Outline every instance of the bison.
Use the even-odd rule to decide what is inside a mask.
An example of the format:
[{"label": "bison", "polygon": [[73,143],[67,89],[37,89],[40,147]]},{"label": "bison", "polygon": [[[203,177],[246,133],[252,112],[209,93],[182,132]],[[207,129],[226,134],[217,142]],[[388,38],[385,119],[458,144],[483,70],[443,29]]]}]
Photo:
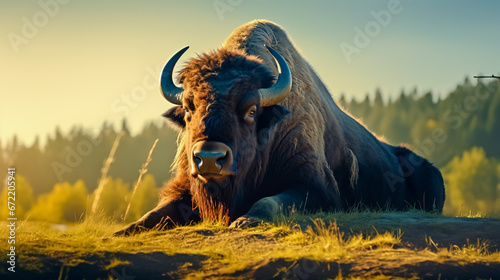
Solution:
[{"label": "bison", "polygon": [[162,188],[159,205],[140,219],[117,233],[127,234],[152,228],[164,229],[202,220],[214,220],[233,227],[245,227],[279,213],[286,213],[293,208],[308,211],[339,211],[351,209],[403,210],[414,208],[430,211],[442,211],[445,196],[443,179],[439,170],[426,160],[404,147],[391,145],[378,138],[336,104],[329,91],[313,69],[300,54],[280,26],[266,20],[256,20],[237,28],[217,51],[200,55],[190,60],[179,74],[178,81],[183,87],[176,86],[173,81],[173,67],[188,47],[181,50],[168,61],[161,75],[161,90],[165,98],[176,105],[163,115],[179,130],[178,150],[173,166],[176,175]]}]

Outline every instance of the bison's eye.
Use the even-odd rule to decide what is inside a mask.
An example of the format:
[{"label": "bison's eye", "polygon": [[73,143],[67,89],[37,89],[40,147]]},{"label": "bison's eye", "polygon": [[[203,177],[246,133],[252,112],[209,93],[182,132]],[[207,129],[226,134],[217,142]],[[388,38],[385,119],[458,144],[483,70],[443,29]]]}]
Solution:
[{"label": "bison's eye", "polygon": [[182,107],[185,113],[184,114],[185,120],[189,122],[191,119],[191,113],[189,109],[185,106]]},{"label": "bison's eye", "polygon": [[256,105],[252,105],[247,111],[244,117],[244,121],[248,124],[252,124],[254,122],[257,109],[257,107]]}]

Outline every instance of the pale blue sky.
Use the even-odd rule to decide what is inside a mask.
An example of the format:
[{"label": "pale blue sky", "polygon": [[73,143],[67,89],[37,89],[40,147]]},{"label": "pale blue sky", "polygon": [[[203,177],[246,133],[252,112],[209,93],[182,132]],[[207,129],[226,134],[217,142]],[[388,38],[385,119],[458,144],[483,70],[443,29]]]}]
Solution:
[{"label": "pale blue sky", "polygon": [[[372,12],[387,11],[393,1],[253,1],[245,0],[189,1],[108,1],[59,0],[68,4],[60,4],[54,0],[35,1],[2,1],[0,11],[0,62],[0,91],[2,98],[0,105],[0,138],[3,144],[16,133],[23,142],[30,144],[38,133],[43,141],[48,133],[53,133],[56,124],[66,131],[74,124],[80,124],[89,129],[98,127],[106,120],[117,124],[124,116],[129,119],[133,132],[138,132],[146,121],[161,120],[159,115],[170,106],[161,96],[157,88],[158,72],[166,61],[174,52],[187,45],[192,46],[183,59],[218,48],[231,31],[243,23],[260,18],[271,20],[283,26],[298,48],[327,84],[333,96],[338,97],[342,93],[349,97],[360,98],[380,87],[386,98],[397,96],[403,88],[408,91],[416,87],[420,93],[431,90],[437,95],[444,96],[467,76],[500,74],[500,1],[417,1],[401,0],[385,27],[376,22]],[[367,26],[373,31],[370,41],[347,59],[340,46],[348,44],[355,47],[356,27],[364,31]],[[47,3],[45,10],[40,3]]]}]

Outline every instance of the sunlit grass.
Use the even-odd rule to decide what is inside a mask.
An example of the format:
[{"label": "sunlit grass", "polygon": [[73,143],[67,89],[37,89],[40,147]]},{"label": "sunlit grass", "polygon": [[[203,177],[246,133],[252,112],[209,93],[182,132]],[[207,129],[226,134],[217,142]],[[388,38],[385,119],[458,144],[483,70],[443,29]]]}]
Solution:
[{"label": "sunlit grass", "polygon": [[[20,264],[23,269],[43,273],[47,272],[47,258],[70,269],[83,263],[98,265],[100,270],[109,271],[114,268],[135,264],[118,256],[119,253],[135,254],[160,252],[167,255],[175,255],[182,254],[207,257],[199,264],[205,269],[188,270],[192,264],[186,263],[184,277],[198,279],[218,275],[230,275],[241,273],[253,267],[259,267],[273,260],[283,260],[290,265],[278,269],[286,275],[290,274],[291,265],[305,259],[319,263],[355,263],[364,262],[368,265],[388,265],[401,270],[403,265],[430,261],[439,263],[449,261],[460,263],[481,262],[500,262],[500,252],[490,252],[488,240],[471,241],[464,246],[439,247],[430,236],[427,240],[428,247],[419,249],[407,247],[400,239],[405,233],[401,230],[384,230],[381,225],[373,226],[372,220],[383,221],[387,218],[394,226],[402,222],[398,219],[433,219],[436,215],[423,213],[403,213],[353,212],[351,213],[319,213],[307,215],[303,213],[293,213],[288,216],[275,217],[273,223],[262,223],[256,227],[247,229],[230,229],[219,223],[206,222],[165,231],[151,231],[128,237],[113,237],[112,234],[123,226],[104,218],[95,218],[69,225],[66,230],[61,230],[48,223],[34,222],[20,222],[17,231],[18,255],[24,259]],[[0,225],[0,247],[4,252],[7,248],[7,228],[3,221]],[[350,277],[340,270],[340,274],[332,275],[331,279],[359,279]],[[99,264],[89,259],[103,259]],[[1,255],[0,261],[5,262],[7,256]]]}]

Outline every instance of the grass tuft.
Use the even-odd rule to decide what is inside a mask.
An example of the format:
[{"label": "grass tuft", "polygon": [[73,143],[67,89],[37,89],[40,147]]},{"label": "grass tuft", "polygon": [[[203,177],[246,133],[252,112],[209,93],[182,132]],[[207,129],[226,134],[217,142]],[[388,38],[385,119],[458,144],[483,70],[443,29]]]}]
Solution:
[{"label": "grass tuft", "polygon": [[101,177],[99,181],[98,185],[95,191],[95,195],[91,210],[91,216],[95,215],[97,212],[98,207],[101,194],[105,185],[108,171],[111,164],[114,160],[114,155],[119,144],[121,137],[125,134],[122,130],[116,137],[111,149],[110,153],[107,158],[102,169],[101,170]]}]

